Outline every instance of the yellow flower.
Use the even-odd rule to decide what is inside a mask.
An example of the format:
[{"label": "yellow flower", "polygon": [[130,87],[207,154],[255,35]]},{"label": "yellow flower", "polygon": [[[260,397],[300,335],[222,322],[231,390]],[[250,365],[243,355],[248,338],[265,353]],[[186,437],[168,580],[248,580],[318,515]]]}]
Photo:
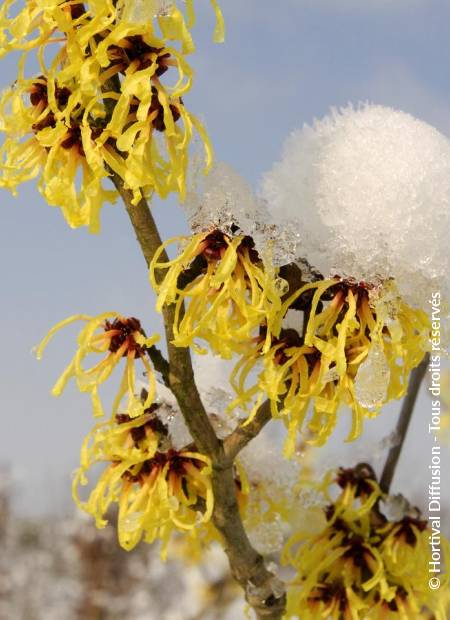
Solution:
[{"label": "yellow flower", "polygon": [[[84,29],[79,27],[68,33],[66,51],[61,58],[61,63],[53,63],[50,73],[54,79],[78,80],[80,97],[87,102],[86,108],[103,100],[112,111],[99,141],[105,148],[104,158],[107,165],[124,180],[125,188],[133,191],[135,202],[155,191],[163,198],[170,192],[178,192],[183,200],[185,195],[185,182],[189,150],[195,129],[205,145],[207,172],[212,162],[212,150],[207,133],[198,119],[187,111],[181,96],[191,88],[193,73],[183,54],[167,44],[167,40],[157,35],[152,22],[128,21],[126,13],[118,10],[106,29],[104,23],[95,37],[89,30],[89,37],[84,36]],[[171,69],[175,71],[176,79],[170,80],[171,84],[164,83],[172,74]]]},{"label": "yellow flower", "polygon": [[113,462],[117,460],[129,461],[130,465],[140,461],[144,458],[152,458],[169,433],[156,414],[158,406],[154,403],[142,414],[134,418],[127,414],[117,414],[110,420],[97,424],[84,441],[81,452],[81,468],[87,471],[96,461]]},{"label": "yellow flower", "polygon": [[[304,620],[314,620],[322,617],[331,620],[405,620],[426,619],[445,620],[445,593],[433,592],[429,587],[428,563],[431,557],[429,548],[427,522],[414,517],[406,517],[398,522],[389,522],[380,510],[379,501],[384,497],[369,466],[363,464],[354,469],[339,470],[336,482],[341,488],[341,494],[333,501],[329,492],[330,478],[326,477],[323,487],[326,497],[332,502],[325,510],[327,522],[325,529],[316,536],[308,537],[299,532],[287,544],[283,555],[284,561],[295,569],[297,574],[289,587],[286,618],[300,617]],[[448,542],[443,540],[444,554],[448,555]],[[447,577],[442,578],[443,590]]]},{"label": "yellow flower", "polygon": [[[164,40],[176,41],[182,44],[183,54],[191,53],[195,49],[190,31],[195,22],[194,0],[186,0],[186,19],[174,2],[169,3],[165,10],[161,10],[162,0],[119,0],[115,3],[111,0],[89,0],[82,2],[75,0],[25,0],[25,6],[17,12],[16,8],[20,0],[4,0],[0,9],[0,57],[13,50],[29,50],[47,43],[52,40],[52,35],[56,30],[66,34],[75,28],[81,31],[82,42],[92,39],[103,32],[112,22],[121,20],[133,23],[151,23],[156,16]],[[224,42],[224,20],[216,0],[209,0],[216,14],[216,24],[214,34],[214,42]]]},{"label": "yellow flower", "polygon": [[[271,328],[274,334],[270,349],[266,348],[267,336],[264,329],[259,343],[244,355],[235,367],[231,380],[238,397],[232,406],[250,406],[250,421],[265,397],[270,399],[273,415],[284,417],[289,429],[289,436],[286,446],[286,454],[292,457],[298,433],[306,427],[308,441],[321,445],[326,442],[335,426],[339,407],[344,404],[350,407],[352,412],[352,427],[347,440],[352,441],[360,435],[364,417],[374,417],[388,400],[401,398],[406,390],[409,373],[423,358],[428,345],[429,320],[424,312],[411,308],[396,296],[393,283],[386,283],[378,294],[366,285],[336,278],[307,284],[283,302],[283,306]],[[373,403],[366,404],[357,391],[358,371],[375,356],[379,356],[383,374],[379,381],[387,388]],[[291,329],[281,330],[281,320],[291,306],[302,302],[302,298],[308,299],[308,313],[303,334]],[[263,368],[256,383],[247,388],[246,383],[261,363]],[[312,415],[306,419],[312,403]]]},{"label": "yellow flower", "polygon": [[18,0],[4,0],[0,9],[0,57],[13,50],[21,50],[26,51],[48,42],[56,27],[56,23],[52,16],[53,10],[60,5],[65,5],[68,10],[68,3],[60,0],[27,0],[24,7],[17,13],[15,9],[19,2]]},{"label": "yellow flower", "polygon": [[[81,68],[81,90],[87,96],[94,85],[104,82],[121,73],[120,93],[112,91],[103,94],[103,98],[115,101],[112,115],[102,134],[101,143],[105,145],[105,160],[108,166],[123,179],[125,187],[133,191],[135,202],[155,191],[163,198],[170,192],[177,192],[183,201],[186,193],[186,180],[189,152],[195,129],[205,145],[206,172],[212,164],[212,148],[207,133],[198,119],[187,111],[181,96],[191,88],[192,70],[179,53],[154,35],[148,26],[136,25],[120,22],[97,46],[94,53],[85,60]],[[171,67],[177,70],[178,79],[173,86],[166,86],[161,79]],[[77,64],[73,62],[74,71],[78,70]]]},{"label": "yellow flower", "polygon": [[[131,20],[132,3],[93,0],[85,3],[62,0],[29,0],[15,18],[8,17],[15,1],[5,3],[0,12],[0,48],[5,53],[12,49],[29,50],[37,46],[42,76],[28,80],[23,79],[23,67],[26,56],[22,57],[17,84],[2,97],[0,108],[0,127],[7,136],[0,152],[2,158],[0,185],[15,192],[18,184],[40,176],[39,189],[49,204],[61,207],[65,218],[72,227],[88,225],[93,233],[99,230],[99,212],[105,202],[115,202],[117,193],[103,188],[103,181],[114,172],[122,179],[126,189],[132,190],[134,203],[156,191],[163,198],[175,191],[184,200],[189,153],[195,131],[205,146],[205,173],[212,164],[212,150],[208,135],[200,121],[186,109],[181,96],[191,88],[192,70],[183,56],[192,48],[188,25],[194,24],[193,2],[187,4],[187,22],[175,5],[158,18],[161,34],[157,36],[152,11],[147,20]],[[174,85],[166,85],[162,76],[172,67],[177,75]],[[53,43],[55,54],[47,69],[44,59],[48,57],[47,47]],[[167,43],[175,39],[183,44],[181,52]],[[219,25],[223,21],[217,4],[213,1]],[[28,94],[32,98],[29,106],[23,100]]]},{"label": "yellow flower", "polygon": [[[162,34],[165,39],[180,42],[182,45],[182,50],[184,54],[192,53],[195,49],[190,30],[195,24],[196,18],[194,6],[194,0],[184,0],[186,16],[177,6],[178,2],[172,1],[164,2],[164,0],[151,0],[143,6],[142,0],[120,0],[117,4],[118,11],[122,13],[123,19],[130,21],[145,21],[148,16],[158,15],[157,19]],[[216,21],[213,38],[215,43],[223,43],[225,34],[224,19],[217,0],[210,0],[210,3],[214,10],[216,18]]]},{"label": "yellow flower", "polygon": [[[150,267],[150,280],[158,294],[157,310],[161,311],[164,304],[175,304],[174,343],[178,346],[192,346],[200,353],[205,352],[195,343],[197,339],[205,340],[213,351],[228,359],[235,352],[243,352],[254,338],[255,330],[263,323],[271,325],[280,309],[284,282],[277,277],[273,270],[266,268],[255,249],[251,237],[237,236],[233,238],[218,230],[196,234],[190,238],[173,238],[163,244],[155,255]],[[159,260],[163,251],[176,241],[184,241],[185,245],[177,258],[166,262]],[[180,279],[193,264],[199,272],[190,283],[180,288]],[[158,270],[166,270],[163,280],[158,284]]]},{"label": "yellow flower", "polygon": [[[54,105],[50,101],[47,77],[42,76],[25,81],[20,75],[16,85],[4,93],[0,101],[0,130],[7,134],[0,150],[0,185],[16,194],[16,185],[40,176],[39,190],[50,205],[60,207],[66,220],[71,227],[88,226],[92,232],[98,232],[100,224],[100,210],[105,201],[115,202],[116,192],[104,188],[103,183],[107,176],[104,166],[104,147],[99,141],[101,130],[85,122],[83,108],[73,102],[72,96],[77,85],[71,84],[72,88],[52,83],[52,89]],[[64,119],[67,109],[70,109],[69,119]],[[30,99],[28,105],[24,98]]]},{"label": "yellow flower", "polygon": [[[212,515],[213,501],[211,482],[211,463],[207,457],[188,449],[177,451],[167,448],[167,430],[154,415],[154,410],[133,419],[122,414],[106,424],[98,425],[85,441],[81,454],[81,466],[76,475],[73,485],[74,499],[80,507],[95,518],[97,527],[101,528],[107,525],[107,512],[112,504],[118,503],[118,536],[120,545],[127,550],[133,549],[143,538],[146,543],[153,543],[158,537],[163,543],[162,554],[165,558],[167,545],[173,531],[191,532],[198,525],[208,523]],[[87,484],[86,472],[96,463],[108,463],[86,502],[80,500],[78,486]]]},{"label": "yellow flower", "polygon": [[[60,396],[70,378],[75,378],[79,391],[91,393],[94,416],[102,416],[104,412],[98,393],[98,387],[108,379],[116,366],[120,364],[122,358],[127,358],[119,389],[113,402],[112,413],[116,414],[124,397],[128,396],[127,411],[132,418],[139,415],[153,403],[155,392],[155,376],[145,351],[158,341],[159,335],[147,339],[137,318],[126,318],[114,312],[108,312],[97,316],[77,315],[65,319],[52,328],[37,349],[37,356],[40,360],[44,350],[52,336],[62,328],[78,321],[83,321],[87,323],[78,335],[78,348],[75,355],[52,389],[52,395]],[[147,395],[143,403],[135,393],[135,361],[140,359],[147,375],[148,383]],[[102,360],[87,370],[82,367],[83,360],[90,354],[107,354]]]}]

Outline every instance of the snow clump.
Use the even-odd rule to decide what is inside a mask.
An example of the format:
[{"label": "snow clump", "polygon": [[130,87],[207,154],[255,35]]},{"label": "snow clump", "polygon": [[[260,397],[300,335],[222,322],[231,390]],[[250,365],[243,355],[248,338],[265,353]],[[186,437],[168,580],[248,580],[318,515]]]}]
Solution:
[{"label": "snow clump", "polygon": [[382,106],[369,104],[357,107],[349,106],[339,110],[333,109],[327,117],[292,133],[285,143],[282,157],[262,179],[262,197],[266,201],[272,223],[282,230],[282,243],[290,234],[298,259],[305,259],[326,277],[336,275],[372,282],[394,278],[402,295],[408,302],[425,309],[432,290],[440,289],[444,297],[449,299],[450,246],[447,239],[450,226],[450,141],[436,129],[406,113]]}]

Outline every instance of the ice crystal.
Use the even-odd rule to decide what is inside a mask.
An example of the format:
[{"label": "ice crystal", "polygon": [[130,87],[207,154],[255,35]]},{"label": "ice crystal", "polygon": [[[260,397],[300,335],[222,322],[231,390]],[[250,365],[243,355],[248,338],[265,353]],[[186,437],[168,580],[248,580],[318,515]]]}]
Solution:
[{"label": "ice crystal", "polygon": [[179,409],[176,399],[170,390],[163,384],[157,382],[157,396],[160,406],[157,411],[158,416],[163,423],[167,425],[169,432],[172,445],[176,449],[180,449],[192,443],[192,437],[187,427],[183,417]]},{"label": "ice crystal", "polygon": [[385,401],[390,378],[390,370],[383,350],[381,346],[372,346],[366,359],[359,368],[356,376],[355,385],[356,395],[360,404],[369,409],[378,407]]},{"label": "ice crystal", "polygon": [[413,507],[404,496],[400,494],[389,495],[382,501],[381,506],[383,514],[391,521],[399,521],[405,517],[409,516],[417,518],[420,514],[417,508]]},{"label": "ice crystal", "polygon": [[300,463],[299,459],[287,460],[282,457],[283,436],[276,425],[266,429],[243,450],[239,457],[250,485],[250,494],[244,518],[244,523],[250,539],[255,548],[262,554],[274,553],[280,550],[289,535],[295,531],[309,527],[308,522],[315,521],[319,499],[316,492],[309,494],[299,487],[299,481],[308,468],[308,462]]},{"label": "ice crystal", "polygon": [[233,233],[237,228],[246,234],[250,234],[254,228],[255,216],[263,217],[262,208],[251,187],[240,174],[227,164],[218,162],[206,177],[198,177],[193,181],[193,185],[186,201],[186,208],[189,222],[193,231],[198,232],[213,227],[217,227],[224,231]]},{"label": "ice crystal", "polygon": [[224,412],[235,397],[229,383],[229,378],[233,368],[233,363],[209,353],[208,354],[194,356],[193,363],[199,389],[203,402],[210,413],[214,413],[222,417],[225,425],[227,424],[227,420],[234,419],[235,412],[232,419]]},{"label": "ice crystal", "polygon": [[264,555],[274,554],[280,551],[283,546],[286,537],[285,528],[282,524],[281,519],[279,515],[276,515],[271,521],[259,522],[254,528],[249,530],[249,540],[258,552]]},{"label": "ice crystal", "polygon": [[291,236],[282,234],[286,241],[283,245],[278,243],[280,232],[276,226],[269,221],[269,215],[264,201],[257,197],[250,185],[239,173],[226,163],[218,162],[206,177],[198,172],[199,166],[194,162],[191,171],[190,189],[184,206],[191,229],[196,232],[217,228],[230,235],[242,234],[251,236],[260,255],[277,264],[284,260],[290,249],[292,259],[295,258],[295,252],[296,244],[292,242]]}]

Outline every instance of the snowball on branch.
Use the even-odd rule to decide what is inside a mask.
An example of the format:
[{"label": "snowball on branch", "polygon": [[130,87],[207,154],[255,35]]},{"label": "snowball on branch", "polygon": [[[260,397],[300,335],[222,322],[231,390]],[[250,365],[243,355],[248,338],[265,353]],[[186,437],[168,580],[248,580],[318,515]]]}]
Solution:
[{"label": "snowball on branch", "polygon": [[296,237],[298,255],[306,259],[326,276],[335,274],[370,281],[393,277],[406,301],[424,307],[431,289],[448,287],[448,273],[450,266],[448,235],[450,224],[450,141],[434,128],[406,113],[378,105],[361,105],[332,110],[329,116],[292,133],[285,143],[282,157],[263,178],[262,189],[273,222],[282,229],[284,236]]}]

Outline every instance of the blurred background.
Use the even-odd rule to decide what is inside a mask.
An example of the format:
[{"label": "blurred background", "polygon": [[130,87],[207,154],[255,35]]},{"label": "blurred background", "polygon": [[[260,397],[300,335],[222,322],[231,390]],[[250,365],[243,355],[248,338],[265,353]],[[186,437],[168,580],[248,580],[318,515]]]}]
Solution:
[{"label": "blurred background", "polygon": [[[156,550],[141,547],[130,555],[119,550],[112,527],[98,533],[91,522],[76,514],[70,498],[71,474],[77,465],[80,443],[92,425],[88,402],[70,386],[59,400],[50,396],[50,389],[69,359],[75,343],[70,329],[56,338],[39,364],[31,351],[53,324],[76,312],[95,314],[111,309],[140,318],[149,333],[161,327],[147,279],[146,268],[122,205],[104,207],[101,233],[97,238],[82,230],[70,231],[58,210],[47,207],[33,184],[21,187],[16,200],[2,190],[0,246],[2,340],[5,348],[0,379],[2,421],[0,444],[0,620],[145,619],[184,620],[245,617],[234,587],[228,580],[223,554],[213,549],[202,567],[186,566],[183,557],[161,567]],[[198,74],[193,91],[185,98],[188,107],[206,123],[218,158],[232,165],[257,188],[260,176],[279,156],[282,143],[291,130],[326,114],[331,107],[366,101],[397,107],[428,122],[450,137],[450,49],[448,45],[449,3],[445,0],[285,0],[277,4],[266,0],[221,0],[227,26],[226,45],[212,45],[213,16],[208,3],[198,3],[197,53],[190,59]],[[432,408],[424,386],[393,490],[409,495],[413,502],[426,509],[431,441],[427,428]],[[378,420],[366,424],[364,437],[349,449],[337,441],[319,456],[330,465],[362,459],[381,464],[400,406],[390,406]],[[187,231],[184,217],[174,198],[164,203],[156,201],[153,207],[164,238]],[[18,56],[12,55],[2,60],[1,82],[4,88],[15,80]],[[442,489],[448,489],[449,460],[446,456]]]}]

